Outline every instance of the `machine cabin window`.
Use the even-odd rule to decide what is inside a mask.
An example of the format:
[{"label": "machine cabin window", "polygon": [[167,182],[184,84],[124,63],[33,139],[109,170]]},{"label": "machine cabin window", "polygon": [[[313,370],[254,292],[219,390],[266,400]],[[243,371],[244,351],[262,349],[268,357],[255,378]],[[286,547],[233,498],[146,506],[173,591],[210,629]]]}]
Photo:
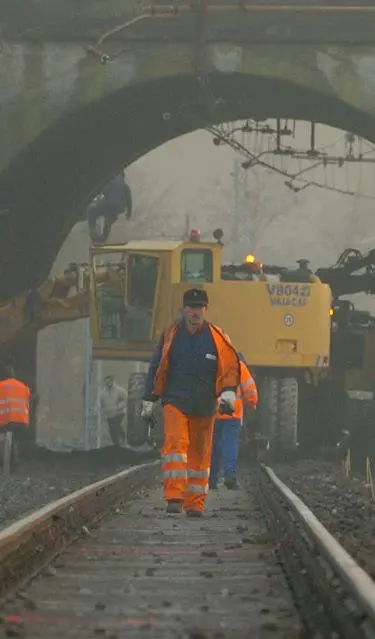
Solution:
[{"label": "machine cabin window", "polygon": [[186,249],[182,251],[181,270],[181,281],[186,282],[213,282],[213,257],[212,252],[208,249]]},{"label": "machine cabin window", "polygon": [[128,294],[124,317],[123,339],[130,341],[145,340],[150,340],[152,336],[152,320],[155,301],[158,276],[158,265],[159,261],[157,257],[130,254],[128,265]]},{"label": "machine cabin window", "polygon": [[[116,290],[109,284],[100,287],[99,301],[100,327],[101,339],[132,341],[151,340],[152,321],[156,292],[158,273],[158,258],[147,256],[130,254],[122,267],[123,290]],[[127,296],[125,285],[127,279]]]},{"label": "machine cabin window", "polygon": [[130,255],[128,267],[129,271],[128,282],[128,305],[142,309],[153,310],[155,298],[158,270],[158,258],[154,257],[138,255]]}]

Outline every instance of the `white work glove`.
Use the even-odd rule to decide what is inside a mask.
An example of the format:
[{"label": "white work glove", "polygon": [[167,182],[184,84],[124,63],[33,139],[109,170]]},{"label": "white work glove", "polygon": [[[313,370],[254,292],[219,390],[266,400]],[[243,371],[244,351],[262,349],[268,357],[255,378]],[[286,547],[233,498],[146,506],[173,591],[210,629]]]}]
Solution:
[{"label": "white work glove", "polygon": [[226,402],[234,411],[236,396],[235,392],[227,390],[229,391],[226,391],[222,392],[219,398],[219,403]]},{"label": "white work glove", "polygon": [[141,416],[141,417],[146,419],[151,417],[153,411],[154,403],[155,402],[147,401],[142,401]]}]

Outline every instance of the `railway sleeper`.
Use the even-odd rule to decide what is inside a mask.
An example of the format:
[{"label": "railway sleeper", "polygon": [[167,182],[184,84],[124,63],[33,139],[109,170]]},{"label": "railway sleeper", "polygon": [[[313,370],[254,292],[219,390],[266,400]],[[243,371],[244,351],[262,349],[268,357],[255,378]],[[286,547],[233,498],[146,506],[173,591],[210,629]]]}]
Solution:
[{"label": "railway sleeper", "polygon": [[263,466],[241,469],[241,489],[235,493],[222,487],[210,493],[207,513],[203,520],[192,521],[182,515],[166,516],[159,481],[159,464],[154,462],[118,474],[75,493],[22,520],[0,533],[0,578],[3,624],[7,634],[14,624],[21,625],[29,637],[91,637],[95,634],[119,639],[124,636],[151,638],[221,639],[252,636],[280,638],[321,637],[359,638],[375,636],[375,587],[371,579],[345,552],[298,499],[269,468]]}]

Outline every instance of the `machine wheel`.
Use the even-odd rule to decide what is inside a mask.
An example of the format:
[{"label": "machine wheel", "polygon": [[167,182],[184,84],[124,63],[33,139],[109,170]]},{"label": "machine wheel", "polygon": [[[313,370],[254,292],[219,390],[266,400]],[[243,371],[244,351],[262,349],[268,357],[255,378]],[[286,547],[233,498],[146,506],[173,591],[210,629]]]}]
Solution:
[{"label": "machine wheel", "polygon": [[275,440],[277,431],[278,399],[278,380],[275,378],[264,378],[262,381],[260,391],[260,400],[259,413],[260,431],[263,436],[268,438],[270,442]]},{"label": "machine wheel", "polygon": [[278,396],[278,379],[269,377],[271,378],[264,378],[261,383],[259,388],[260,400],[258,414],[258,429],[263,440],[258,441],[257,450],[257,456],[260,461],[266,461],[274,450],[276,445],[277,435]]},{"label": "machine wheel", "polygon": [[298,389],[298,422],[299,420],[298,431],[299,455],[307,458],[317,455],[324,444],[324,434],[327,426],[326,407],[322,401],[320,386],[315,386],[300,381]]},{"label": "machine wheel", "polygon": [[279,412],[278,435],[280,452],[285,453],[295,452],[298,442],[298,379],[291,377],[279,380]]},{"label": "machine wheel", "polygon": [[142,398],[144,393],[146,378],[146,374],[136,372],[131,374],[130,375],[128,381],[128,399],[127,422],[127,438],[129,446],[141,446],[147,442],[148,432],[148,424],[141,416],[141,410]]},{"label": "machine wheel", "polygon": [[275,459],[295,451],[298,443],[298,380],[295,378],[280,378],[270,377],[263,380],[260,391],[260,407],[259,411],[260,425],[260,430],[263,437],[268,439],[269,448],[267,454],[267,458]]}]

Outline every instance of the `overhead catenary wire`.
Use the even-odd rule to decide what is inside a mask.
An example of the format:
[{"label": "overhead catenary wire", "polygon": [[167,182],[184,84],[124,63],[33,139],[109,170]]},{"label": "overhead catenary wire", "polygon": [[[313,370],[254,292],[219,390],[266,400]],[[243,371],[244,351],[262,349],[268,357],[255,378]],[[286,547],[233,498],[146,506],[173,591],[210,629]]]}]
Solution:
[{"label": "overhead catenary wire", "polygon": [[[364,199],[375,199],[374,195],[370,195],[362,193],[357,193],[351,190],[337,187],[322,183],[315,180],[308,180],[299,176],[298,174],[293,174],[281,168],[275,166],[260,158],[270,152],[264,151],[257,154],[252,151],[233,136],[224,131],[222,127],[218,127],[215,125],[205,127],[215,138],[228,145],[244,157],[248,159],[244,168],[251,168],[255,166],[259,166],[275,172],[280,175],[287,178],[286,186],[297,192],[310,186],[335,192],[350,196],[355,196]],[[294,187],[293,182],[297,183]],[[374,152],[374,147],[371,151]],[[301,186],[298,185],[300,181]],[[310,169],[316,165],[313,165]]]}]

